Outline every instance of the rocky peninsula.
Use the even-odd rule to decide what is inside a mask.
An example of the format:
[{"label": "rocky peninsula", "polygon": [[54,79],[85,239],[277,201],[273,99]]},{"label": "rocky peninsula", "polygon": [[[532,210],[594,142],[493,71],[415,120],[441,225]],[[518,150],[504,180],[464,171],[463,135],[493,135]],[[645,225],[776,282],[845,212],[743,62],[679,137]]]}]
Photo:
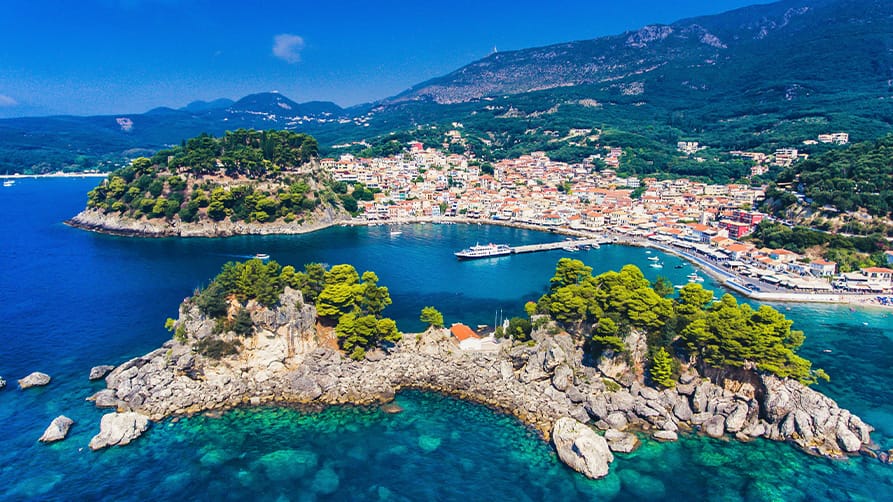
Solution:
[{"label": "rocky peninsula", "polygon": [[217,221],[206,218],[191,222],[185,222],[177,218],[170,219],[142,217],[138,218],[93,208],[87,208],[65,222],[69,226],[105,234],[130,237],[160,238],[165,237],[227,237],[237,235],[288,235],[308,233],[330,227],[342,221],[349,216],[342,208],[329,205],[323,205],[305,214],[303,219],[286,222],[282,220],[271,222],[221,220]]},{"label": "rocky peninsula", "polygon": [[[660,390],[645,384],[642,371],[645,342],[640,332],[632,331],[624,341],[630,352],[616,355],[608,351],[596,361],[586,361],[581,344],[552,321],[539,323],[528,343],[501,341],[492,350],[462,351],[448,330],[433,328],[418,334],[405,334],[400,341],[367,352],[361,360],[348,359],[337,347],[331,329],[319,324],[315,305],[305,302],[301,292],[286,286],[276,307],[263,307],[249,300],[245,308],[250,311],[253,335],[241,338],[237,352],[219,357],[206,357],[195,348],[215,336],[216,321],[206,316],[193,302],[183,302],[175,325],[179,335],[158,349],[117,366],[106,378],[107,388],[92,397],[97,406],[117,409],[102,419],[102,430],[90,447],[129,443],[145,426],[143,418],[158,421],[171,417],[249,405],[371,405],[388,402],[402,389],[430,390],[488,405],[519,418],[553,441],[563,462],[590,477],[603,477],[613,456],[606,444],[616,451],[630,451],[637,441],[626,432],[641,431],[669,441],[681,432],[698,431],[714,437],[732,436],[743,441],[759,438],[791,442],[811,454],[837,458],[870,450],[872,427],[825,396],[796,381],[745,368],[700,373],[687,366],[674,388]],[[238,335],[227,333],[222,336],[233,339]],[[604,438],[595,429],[607,431]]]}]

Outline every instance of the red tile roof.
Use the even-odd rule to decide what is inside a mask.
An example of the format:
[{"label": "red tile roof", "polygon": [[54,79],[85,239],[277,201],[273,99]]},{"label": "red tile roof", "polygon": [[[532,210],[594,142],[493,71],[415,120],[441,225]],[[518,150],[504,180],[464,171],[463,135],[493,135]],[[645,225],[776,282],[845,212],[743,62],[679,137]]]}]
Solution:
[{"label": "red tile roof", "polygon": [[471,328],[463,324],[453,324],[450,329],[451,333],[461,342],[469,338],[480,338]]}]

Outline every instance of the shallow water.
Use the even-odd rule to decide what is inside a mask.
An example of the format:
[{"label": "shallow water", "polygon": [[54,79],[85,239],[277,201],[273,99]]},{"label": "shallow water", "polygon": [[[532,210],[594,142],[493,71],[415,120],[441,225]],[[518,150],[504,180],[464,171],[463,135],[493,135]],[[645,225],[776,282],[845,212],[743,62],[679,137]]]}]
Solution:
[{"label": "shallow water", "polygon": [[[235,498],[431,500],[484,499],[548,500],[581,497],[601,499],[640,497],[686,500],[879,500],[893,495],[893,469],[866,458],[832,461],[810,457],[785,444],[764,441],[742,444],[690,436],[670,445],[648,441],[635,454],[619,455],[608,478],[593,482],[573,473],[558,462],[550,446],[516,420],[476,405],[426,393],[405,393],[397,397],[405,412],[388,416],[377,409],[333,408],[317,414],[279,408],[235,410],[219,418],[199,417],[157,424],[133,445],[95,453],[86,448],[102,414],[83,399],[103,386],[86,380],[91,365],[117,363],[152,350],[170,336],[162,327],[165,318],[176,314],[177,304],[216,273],[222,263],[264,252],[283,264],[350,262],[361,270],[375,270],[395,302],[387,311],[406,332],[422,328],[417,316],[422,306],[435,305],[449,322],[492,323],[495,315],[521,315],[523,303],[542,294],[559,256],[579,257],[599,272],[635,262],[652,280],[658,273],[681,285],[692,268],[673,256],[662,256],[663,270],[649,268],[645,250],[614,246],[572,254],[557,251],[459,263],[451,252],[478,242],[533,243],[562,239],[554,235],[490,226],[440,225],[404,225],[400,236],[390,236],[388,227],[336,228],[303,236],[144,240],[102,236],[66,227],[58,222],[78,212],[95,180],[22,180],[0,191],[3,272],[0,276],[0,372],[11,384],[0,393],[0,499],[56,499]],[[892,448],[893,319],[889,312],[822,305],[780,306],[808,336],[802,352],[833,377],[819,388],[876,427],[875,441]],[[77,421],[66,441],[48,446],[36,442],[46,425],[60,413]],[[19,391],[13,381],[36,369],[51,374],[54,381],[46,388]]]}]

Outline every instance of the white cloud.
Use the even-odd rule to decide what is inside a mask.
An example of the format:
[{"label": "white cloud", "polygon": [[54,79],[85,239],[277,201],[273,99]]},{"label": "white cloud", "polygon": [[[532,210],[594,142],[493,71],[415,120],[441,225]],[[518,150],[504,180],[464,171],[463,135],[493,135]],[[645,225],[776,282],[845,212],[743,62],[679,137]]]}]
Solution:
[{"label": "white cloud", "polygon": [[0,94],[0,107],[10,107],[18,105],[18,102],[14,99],[6,95]]},{"label": "white cloud", "polygon": [[304,47],[305,44],[303,38],[297,35],[287,34],[280,34],[275,36],[272,51],[274,56],[283,60],[290,64],[294,64],[300,62],[300,52]]}]

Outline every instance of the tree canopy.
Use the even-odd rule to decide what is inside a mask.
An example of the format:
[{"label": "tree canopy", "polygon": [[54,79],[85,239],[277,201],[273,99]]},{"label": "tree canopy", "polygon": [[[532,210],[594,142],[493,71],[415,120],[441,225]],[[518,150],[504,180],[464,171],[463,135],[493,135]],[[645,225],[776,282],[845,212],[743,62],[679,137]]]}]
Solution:
[{"label": "tree canopy", "polygon": [[[240,129],[217,138],[204,134],[170,149],[160,151],[151,158],[136,158],[130,165],[112,172],[105,181],[88,193],[88,207],[133,218],[161,219],[169,221],[176,219],[189,223],[204,217],[218,222],[228,218],[233,221],[268,222],[282,219],[288,222],[301,218],[304,213],[317,207],[321,201],[319,186],[333,185],[331,179],[318,170],[310,172],[303,167],[317,155],[317,143],[313,137],[288,131],[260,131]],[[333,195],[326,200],[338,200]]]},{"label": "tree canopy", "polygon": [[536,305],[536,312],[549,315],[572,331],[587,333],[587,346],[596,356],[605,350],[620,352],[626,350],[622,339],[633,329],[646,333],[651,361],[651,377],[657,383],[666,387],[671,384],[672,356],[677,350],[695,356],[700,363],[716,367],[743,367],[750,362],[763,371],[809,383],[827,376],[820,370],[812,370],[810,362],[795,353],[805,340],[802,332],[791,329],[793,322],[770,306],[761,306],[755,310],[747,304],[740,304],[729,294],[717,302],[713,301],[713,293],[694,283],[682,287],[673,299],[661,278],[651,284],[635,265],[626,265],[619,271],[609,271],[593,277],[590,267],[579,260],[563,258],[557,262],[555,274],[550,281],[550,292],[542,296]]}]

